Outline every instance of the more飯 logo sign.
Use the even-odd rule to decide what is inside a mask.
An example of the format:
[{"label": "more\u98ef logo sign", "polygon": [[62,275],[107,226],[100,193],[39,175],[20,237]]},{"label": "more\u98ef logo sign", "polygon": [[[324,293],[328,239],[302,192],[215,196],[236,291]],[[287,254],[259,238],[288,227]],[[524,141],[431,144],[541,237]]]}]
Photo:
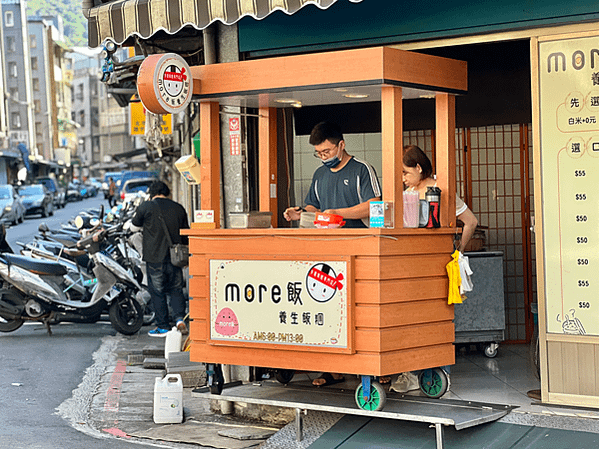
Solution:
[{"label": "more\u98ef logo sign", "polygon": [[150,55],[142,63],[138,72],[137,82],[138,94],[145,108],[154,114],[164,114],[180,112],[185,109],[191,101],[193,90],[193,79],[190,72],[190,68],[182,57],[174,53]]},{"label": "more\u98ef logo sign", "polygon": [[596,58],[599,58],[599,49],[594,48],[589,51],[587,61],[587,54],[581,50],[576,50],[570,55],[566,56],[566,54],[562,52],[553,52],[547,56],[547,71],[548,73],[564,71],[564,73],[569,65],[576,70],[582,70],[589,62],[591,68],[594,69],[596,64]]}]

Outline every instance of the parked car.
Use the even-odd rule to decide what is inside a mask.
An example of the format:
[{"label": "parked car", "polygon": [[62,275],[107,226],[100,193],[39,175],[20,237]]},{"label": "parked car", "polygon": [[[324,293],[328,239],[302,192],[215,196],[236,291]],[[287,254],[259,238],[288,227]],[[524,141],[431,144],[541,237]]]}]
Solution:
[{"label": "parked car", "polygon": [[66,200],[69,202],[80,201],[84,198],[82,197],[79,185],[76,184],[72,182],[68,184],[66,195]]},{"label": "parked car", "polygon": [[35,177],[35,183],[43,184],[52,193],[53,197],[53,202],[56,209],[60,208],[64,208],[67,202],[66,197],[66,189],[60,186],[54,178],[50,177]]},{"label": "parked car", "polygon": [[102,190],[102,183],[98,180],[95,178],[90,178],[89,181],[95,188],[97,193],[101,192]]},{"label": "parked car", "polygon": [[96,197],[98,193],[98,189],[97,188],[93,183],[88,180],[83,183],[86,189],[86,194],[88,198],[91,197]]},{"label": "parked car", "polygon": [[54,212],[53,196],[43,184],[33,184],[21,187],[19,191],[25,211],[25,215],[37,214],[38,212],[43,217],[51,216]]},{"label": "parked car", "polygon": [[5,223],[10,223],[15,225],[24,221],[25,210],[20,197],[15,188],[11,185],[0,185],[0,209],[2,212],[0,218],[0,222]]},{"label": "parked car", "polygon": [[149,186],[158,178],[133,178],[135,179],[130,179],[125,182],[120,192],[120,199],[123,204],[133,200],[136,196],[146,196]]}]

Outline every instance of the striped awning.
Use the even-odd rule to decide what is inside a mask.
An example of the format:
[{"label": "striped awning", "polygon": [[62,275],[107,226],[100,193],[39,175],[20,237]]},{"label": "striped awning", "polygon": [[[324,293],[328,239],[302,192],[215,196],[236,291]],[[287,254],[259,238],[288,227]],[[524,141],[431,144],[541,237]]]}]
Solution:
[{"label": "striped awning", "polygon": [[[230,25],[247,15],[261,20],[274,11],[280,10],[288,14],[293,14],[304,6],[312,4],[324,10],[338,0],[120,0],[85,9],[85,0],[83,12],[88,19],[88,45],[93,48],[100,46],[105,40],[109,39],[120,45],[133,34],[146,39],[161,30],[173,35],[187,25],[201,30],[217,20]],[[363,0],[348,0],[356,3]]]}]

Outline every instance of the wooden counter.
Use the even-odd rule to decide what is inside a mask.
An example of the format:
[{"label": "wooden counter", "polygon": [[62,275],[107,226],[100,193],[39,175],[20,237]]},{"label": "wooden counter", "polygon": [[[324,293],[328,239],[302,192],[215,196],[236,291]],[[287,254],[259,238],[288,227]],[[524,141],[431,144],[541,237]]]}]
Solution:
[{"label": "wooden counter", "polygon": [[[314,371],[325,371],[378,376],[454,364],[454,346],[453,306],[447,305],[448,279],[445,266],[451,259],[454,228],[435,229],[294,229],[194,229],[183,231],[190,239],[190,273],[191,360],[201,362]],[[210,297],[211,293],[210,260],[234,260],[240,258],[254,260],[316,260],[340,259],[348,261],[349,275],[346,280],[348,308],[348,348],[342,351],[328,348],[309,348],[299,344],[292,345],[254,342],[226,342],[211,339]]]}]

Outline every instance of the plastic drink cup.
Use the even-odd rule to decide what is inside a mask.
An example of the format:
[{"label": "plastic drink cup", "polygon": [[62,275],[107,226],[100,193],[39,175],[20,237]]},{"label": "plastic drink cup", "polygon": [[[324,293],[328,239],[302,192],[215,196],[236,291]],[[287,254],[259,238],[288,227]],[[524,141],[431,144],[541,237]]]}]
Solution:
[{"label": "plastic drink cup", "polygon": [[419,209],[420,205],[419,198],[419,193],[416,191],[403,191],[403,219],[404,227],[409,228],[417,228],[419,225]]}]

